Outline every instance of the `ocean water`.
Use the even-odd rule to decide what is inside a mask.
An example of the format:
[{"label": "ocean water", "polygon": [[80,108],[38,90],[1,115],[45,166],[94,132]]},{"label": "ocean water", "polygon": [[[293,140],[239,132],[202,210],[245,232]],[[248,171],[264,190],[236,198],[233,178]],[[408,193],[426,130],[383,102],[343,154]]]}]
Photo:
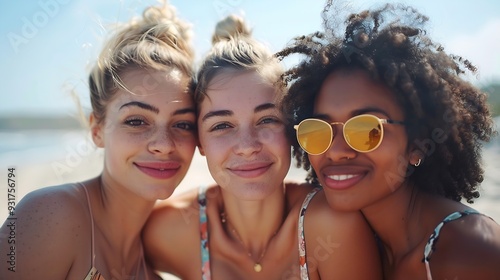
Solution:
[{"label": "ocean water", "polygon": [[82,155],[91,153],[95,148],[91,142],[88,133],[82,130],[0,130],[0,166],[11,165],[18,165],[40,163],[65,155],[72,150]]}]

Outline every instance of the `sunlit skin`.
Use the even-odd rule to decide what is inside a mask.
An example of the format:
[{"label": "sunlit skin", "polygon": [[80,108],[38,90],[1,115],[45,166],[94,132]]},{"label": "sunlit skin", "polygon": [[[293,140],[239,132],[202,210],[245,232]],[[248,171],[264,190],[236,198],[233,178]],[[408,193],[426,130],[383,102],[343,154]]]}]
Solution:
[{"label": "sunlit skin", "polygon": [[[90,118],[91,135],[95,145],[104,149],[104,166],[101,176],[82,182],[86,189],[79,184],[73,183],[40,189],[26,195],[16,208],[16,251],[17,257],[16,272],[3,279],[84,279],[92,266],[92,252],[95,256],[94,267],[107,279],[126,279],[148,275],[149,279],[159,279],[150,267],[139,266],[142,262],[141,230],[153,208],[155,201],[169,197],[187,172],[197,143],[195,107],[186,90],[188,78],[176,71],[166,71],[130,69],[119,76],[129,90],[119,88],[109,103],[105,104],[105,117],[99,122],[93,114]],[[2,235],[8,228],[2,227]],[[84,190],[88,190],[88,200]],[[94,215],[92,220],[89,211]]]},{"label": "sunlit skin", "polygon": [[100,124],[94,123],[92,128],[94,140],[98,146],[105,148],[105,168],[103,174],[103,182],[121,185],[129,191],[145,199],[152,201],[169,197],[183,178],[189,167],[197,143],[196,130],[196,119],[193,101],[186,91],[187,79],[178,75],[176,71],[165,73],[156,71],[132,70],[124,73],[122,80],[127,81],[126,85],[134,94],[123,89],[119,89],[114,99],[108,104],[105,122]]},{"label": "sunlit skin", "polygon": [[275,103],[275,90],[255,72],[250,72],[239,74],[230,79],[235,73],[228,72],[219,75],[212,81],[207,92],[208,96],[201,105],[198,120],[201,152],[206,155],[208,166],[212,175],[217,182],[230,193],[243,200],[262,200],[274,192],[283,190],[275,187],[281,185],[290,165],[290,144],[284,133],[285,128],[281,114]]},{"label": "sunlit skin", "polygon": [[[408,144],[404,125],[384,124],[384,137],[381,144],[376,150],[366,153],[357,152],[350,148],[341,135],[341,125],[336,125],[334,129],[337,134],[328,150],[322,155],[309,155],[309,159],[325,191],[329,205],[334,209],[347,210],[360,209],[381,241],[383,256],[385,279],[427,279],[425,266],[422,261],[425,246],[436,226],[447,216],[456,211],[472,210],[468,206],[440,196],[425,193],[405,181],[406,175],[411,173],[415,164],[422,155],[412,143]],[[498,236],[500,229],[494,221],[482,215],[470,215],[459,220],[446,224],[441,233],[437,249],[433,254],[430,263],[433,279],[496,279],[499,274],[498,267],[500,240]],[[314,105],[314,115],[328,122],[343,122],[356,115],[367,113],[393,120],[404,121],[405,117],[395,99],[394,93],[384,86],[371,80],[367,74],[359,70],[338,70],[333,72],[325,79]]]},{"label": "sunlit skin", "polygon": [[[210,207],[207,212],[213,217],[218,212],[226,211],[227,219],[237,231],[237,235],[216,219],[210,224],[211,232],[211,254],[212,276],[216,278],[229,278],[236,279],[261,277],[273,279],[280,275],[297,273],[297,268],[292,265],[298,261],[298,254],[291,254],[275,249],[281,242],[287,242],[291,249],[297,247],[291,241],[295,240],[294,229],[296,222],[296,214],[288,218],[280,225],[284,212],[291,206],[284,205],[285,186],[283,180],[290,166],[290,144],[284,132],[285,126],[282,116],[276,104],[276,95],[275,88],[255,71],[229,71],[218,74],[209,84],[206,97],[199,106],[198,126],[200,142],[200,152],[205,156],[211,174],[220,187],[214,188],[207,193]],[[265,250],[265,258],[261,261],[265,269],[263,274],[256,273],[252,270],[253,262]],[[311,189],[304,187],[303,191],[290,195],[291,205],[295,205],[297,196]],[[280,258],[284,262],[269,269],[276,258]],[[239,264],[240,268],[236,268],[227,262],[228,258]],[[229,235],[220,235],[227,230]],[[252,254],[253,258],[248,257],[248,253]]]},{"label": "sunlit skin", "polygon": [[[324,154],[308,156],[326,192],[330,205],[337,209],[348,210],[354,210],[368,207],[399,189],[405,174],[405,168],[404,161],[408,162],[409,155],[407,145],[407,140],[404,126],[393,124],[384,124],[384,137],[379,147],[372,152],[364,153],[357,152],[347,145],[342,134],[342,125],[334,125],[334,139],[330,147]],[[314,112],[315,116],[328,122],[344,122],[353,117],[362,114],[371,114],[383,119],[404,120],[403,114],[394,100],[393,94],[383,86],[375,84],[361,73],[355,74],[339,71],[331,74],[326,78],[315,102]]]}]

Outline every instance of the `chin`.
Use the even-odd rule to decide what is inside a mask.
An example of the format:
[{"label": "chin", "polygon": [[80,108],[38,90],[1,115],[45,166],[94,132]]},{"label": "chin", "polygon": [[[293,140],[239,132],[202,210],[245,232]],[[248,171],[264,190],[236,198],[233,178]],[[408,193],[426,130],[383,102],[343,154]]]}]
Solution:
[{"label": "chin", "polygon": [[347,212],[356,211],[360,210],[353,201],[353,200],[347,197],[340,196],[336,194],[334,195],[330,194],[330,195],[326,194],[326,198],[329,206],[332,209],[336,211]]},{"label": "chin", "polygon": [[150,190],[147,194],[146,193],[147,197],[146,199],[154,201],[159,200],[163,200],[167,199],[172,196],[173,192],[175,191],[175,187],[170,188],[166,188],[165,185],[161,185],[163,186],[156,186],[152,187],[151,192]]},{"label": "chin", "polygon": [[270,196],[275,191],[272,189],[270,189],[269,185],[261,186],[253,185],[255,186],[247,186],[246,188],[238,190],[233,191],[234,195],[239,199],[243,200],[252,201],[262,200]]}]

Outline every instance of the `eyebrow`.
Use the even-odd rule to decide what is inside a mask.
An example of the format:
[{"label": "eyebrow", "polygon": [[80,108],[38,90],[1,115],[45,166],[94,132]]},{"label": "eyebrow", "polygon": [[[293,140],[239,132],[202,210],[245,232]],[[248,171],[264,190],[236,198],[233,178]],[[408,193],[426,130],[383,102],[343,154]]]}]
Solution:
[{"label": "eyebrow", "polygon": [[185,109],[181,109],[174,111],[173,115],[179,115],[188,114],[193,113],[191,114],[196,114],[196,110],[193,108],[183,108]]},{"label": "eyebrow", "polygon": [[136,101],[133,101],[126,103],[121,106],[120,106],[119,110],[121,110],[123,108],[134,106],[147,110],[153,112],[157,114],[159,113],[159,109],[158,108],[148,104]]},{"label": "eyebrow", "polygon": [[[220,110],[216,111],[213,111],[209,112],[203,116],[202,121],[204,121],[212,117],[221,116],[230,116],[234,115],[234,112],[230,110]],[[256,113],[270,109],[272,109],[276,108],[276,105],[272,103],[266,103],[258,106],[254,109],[254,113],[255,111]]]},{"label": "eyebrow", "polygon": [[276,107],[276,105],[272,103],[267,103],[260,105],[255,108],[254,112],[259,112],[270,109],[275,109]]},{"label": "eyebrow", "polygon": [[[136,101],[132,101],[124,104],[120,107],[120,109],[131,106],[135,106],[158,114],[159,113],[159,109],[158,108],[148,104],[141,102]],[[196,110],[194,108],[188,107],[190,108],[184,108],[174,111],[173,115],[180,115],[192,113],[192,114],[196,114]]]},{"label": "eyebrow", "polygon": [[[368,113],[380,113],[386,116],[389,116],[389,114],[384,110],[380,108],[376,107],[367,107],[359,109],[353,111],[350,115],[355,116]],[[330,119],[328,115],[326,114],[316,114],[311,117],[325,120],[329,120]]]},{"label": "eyebrow", "polygon": [[217,111],[211,111],[204,115],[202,119],[202,122],[210,118],[220,116],[232,116],[233,114],[233,112],[229,110],[219,110]]}]

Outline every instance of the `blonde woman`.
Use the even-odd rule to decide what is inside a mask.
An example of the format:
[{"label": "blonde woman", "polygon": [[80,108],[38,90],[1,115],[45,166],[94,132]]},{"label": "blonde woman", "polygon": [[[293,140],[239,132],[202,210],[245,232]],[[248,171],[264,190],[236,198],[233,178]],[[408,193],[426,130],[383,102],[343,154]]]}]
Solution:
[{"label": "blonde woman", "polygon": [[[173,7],[166,4],[161,7],[152,6],[146,9],[141,18],[122,25],[105,46],[90,74],[89,83],[92,112],[90,116],[91,135],[96,146],[104,149],[104,167],[100,176],[86,181],[43,188],[26,195],[16,209],[16,256],[17,260],[15,273],[1,268],[1,279],[154,279],[159,278],[145,262],[140,233],[157,199],[167,199],[186,174],[196,146],[196,123],[195,106],[186,89],[192,74],[192,51],[188,41],[190,28],[177,18]],[[11,245],[2,237],[0,247],[2,252],[6,252]],[[9,230],[7,221],[0,230],[4,236]],[[6,264],[8,255],[1,253],[0,262]]]}]

